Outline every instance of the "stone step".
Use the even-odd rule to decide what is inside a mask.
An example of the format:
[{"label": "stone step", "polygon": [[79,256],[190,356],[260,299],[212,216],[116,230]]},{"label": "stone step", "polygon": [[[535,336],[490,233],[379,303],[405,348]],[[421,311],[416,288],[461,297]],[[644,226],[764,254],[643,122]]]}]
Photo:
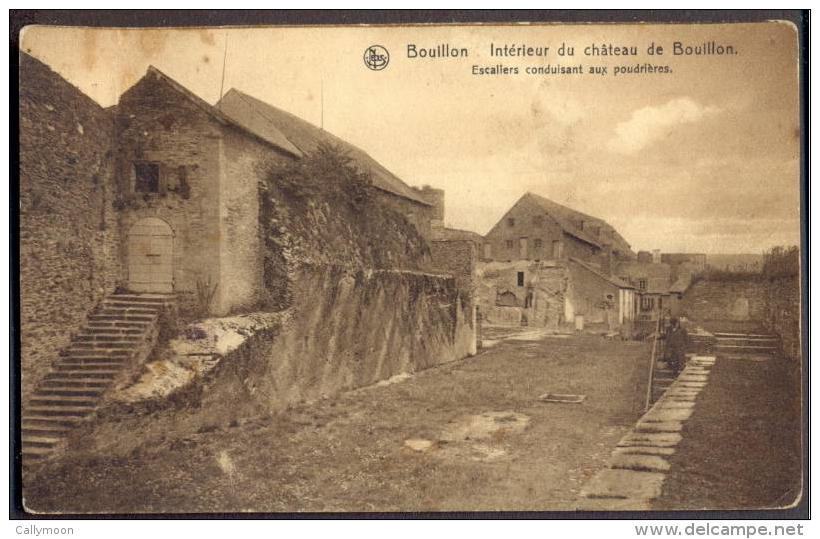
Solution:
[{"label": "stone step", "polygon": [[124,349],[134,349],[138,348],[137,343],[133,342],[106,340],[91,340],[89,341],[76,341],[71,344],[69,350],[76,350],[99,349],[107,350]]},{"label": "stone step", "polygon": [[35,461],[40,460],[46,457],[52,453],[52,447],[25,447],[22,452],[23,462],[24,466],[28,461],[34,460]]},{"label": "stone step", "polygon": [[78,419],[74,417],[67,417],[32,414],[26,413],[22,418],[22,424],[23,428],[29,428],[59,429],[62,428],[68,430],[74,427],[77,423]]},{"label": "stone step", "polygon": [[45,386],[35,391],[34,396],[38,397],[43,396],[53,397],[54,396],[76,396],[97,397],[103,392],[105,388],[97,387],[81,387],[61,385],[59,386]]},{"label": "stone step", "polygon": [[34,396],[29,399],[29,405],[33,407],[43,406],[66,407],[85,406],[92,407],[100,400],[94,396],[46,396],[34,397]]},{"label": "stone step", "polygon": [[749,345],[724,345],[718,344],[715,348],[720,350],[743,351],[749,350],[756,351],[776,351],[779,347],[771,346]]},{"label": "stone step", "polygon": [[89,321],[84,328],[91,331],[104,330],[138,330],[143,333],[150,324],[146,322],[124,321],[99,320],[97,321]]},{"label": "stone step", "polygon": [[154,318],[153,316],[141,315],[127,315],[105,314],[95,314],[88,317],[88,321],[99,322],[135,322],[150,323]]},{"label": "stone step", "polygon": [[86,333],[75,335],[73,340],[76,342],[85,342],[101,344],[112,343],[118,344],[135,343],[140,342],[143,338],[142,332],[136,331],[138,332],[132,334],[114,333],[105,333],[101,332],[93,333]]},{"label": "stone step", "polygon": [[94,336],[105,336],[109,335],[117,337],[126,336],[139,336],[145,333],[142,328],[134,327],[121,327],[88,325],[83,328],[82,334]]},{"label": "stone step", "polygon": [[91,378],[84,378],[74,379],[66,377],[43,380],[39,387],[46,388],[57,388],[64,387],[98,389],[104,389],[111,383],[107,380],[103,380]]},{"label": "stone step", "polygon": [[51,427],[41,426],[34,426],[28,427],[24,425],[21,429],[21,436],[33,436],[52,437],[56,438],[65,436],[68,431],[71,430],[70,427],[56,425]]},{"label": "stone step", "polygon": [[54,369],[62,374],[66,372],[79,373],[111,374],[114,375],[119,374],[122,363],[109,361],[107,362],[78,363],[60,364],[54,365]]},{"label": "stone step", "polygon": [[96,380],[108,382],[120,373],[120,369],[98,369],[93,371],[69,371],[53,372],[46,375],[44,380]]},{"label": "stone step", "polygon": [[730,338],[734,337],[739,338],[767,338],[778,339],[779,337],[773,334],[750,334],[736,333],[720,332],[718,333],[714,333],[714,337],[725,338]]},{"label": "stone step", "polygon": [[79,418],[87,416],[93,410],[92,406],[85,405],[67,406],[38,405],[27,407],[27,414],[31,414],[33,416],[60,416],[75,417]]},{"label": "stone step", "polygon": [[130,350],[124,349],[86,349],[70,348],[64,355],[64,357],[127,357],[134,353]]},{"label": "stone step", "polygon": [[121,301],[141,303],[165,304],[173,301],[173,295],[153,294],[116,294],[114,295],[108,296],[107,300],[116,301]]},{"label": "stone step", "polygon": [[44,436],[23,435],[21,438],[22,443],[22,447],[36,447],[51,448],[62,440],[62,437]]},{"label": "stone step", "polygon": [[119,317],[126,316],[124,317],[133,316],[146,316],[152,318],[156,316],[159,312],[159,309],[132,308],[122,307],[106,306],[99,312],[95,314],[100,315],[109,315]]}]

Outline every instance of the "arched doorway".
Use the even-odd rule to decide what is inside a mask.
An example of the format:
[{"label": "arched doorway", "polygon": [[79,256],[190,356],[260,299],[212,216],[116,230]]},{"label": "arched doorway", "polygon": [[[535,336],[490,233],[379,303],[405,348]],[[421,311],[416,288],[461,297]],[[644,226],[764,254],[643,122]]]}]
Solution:
[{"label": "arched doorway", "polygon": [[145,218],[135,223],[131,228],[128,235],[128,288],[134,292],[172,293],[173,289],[173,233],[169,225],[160,219],[156,218]]}]

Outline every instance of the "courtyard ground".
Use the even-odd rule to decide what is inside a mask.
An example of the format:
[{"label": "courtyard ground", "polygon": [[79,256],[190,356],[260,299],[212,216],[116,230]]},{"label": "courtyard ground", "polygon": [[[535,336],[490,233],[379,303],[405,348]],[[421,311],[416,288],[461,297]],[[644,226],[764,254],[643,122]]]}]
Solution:
[{"label": "courtyard ground", "polygon": [[[473,357],[415,374],[408,378],[295,407],[275,416],[191,431],[168,411],[132,420],[105,453],[76,449],[46,464],[24,479],[25,504],[32,511],[71,513],[257,512],[572,510],[581,485],[607,463],[612,448],[642,413],[650,347],[649,343],[617,341],[590,334],[503,341]],[[541,403],[537,397],[548,392],[586,395],[582,404]]]},{"label": "courtyard ground", "polygon": [[[667,476],[661,497],[655,500],[652,508],[659,510],[721,510],[786,508],[799,499],[801,491],[801,381],[799,364],[777,355],[761,362],[738,356],[718,355],[707,385],[700,394],[693,415],[685,424],[682,432],[683,438],[676,453],[670,458],[671,469]],[[761,332],[762,328],[750,323],[712,322],[702,324],[710,331]]]}]

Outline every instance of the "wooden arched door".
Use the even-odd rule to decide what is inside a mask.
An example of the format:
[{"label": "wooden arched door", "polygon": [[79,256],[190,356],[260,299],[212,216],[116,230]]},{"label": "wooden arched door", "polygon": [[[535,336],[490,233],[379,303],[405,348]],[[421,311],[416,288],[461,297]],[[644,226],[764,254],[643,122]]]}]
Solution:
[{"label": "wooden arched door", "polygon": [[169,225],[159,218],[145,218],[135,223],[131,228],[128,235],[128,287],[132,292],[172,293],[173,289],[173,233]]}]

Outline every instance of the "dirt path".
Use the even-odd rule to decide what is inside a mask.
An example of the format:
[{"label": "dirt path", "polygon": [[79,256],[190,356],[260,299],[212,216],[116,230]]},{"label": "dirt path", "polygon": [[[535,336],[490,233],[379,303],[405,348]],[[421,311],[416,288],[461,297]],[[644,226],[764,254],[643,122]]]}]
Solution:
[{"label": "dirt path", "polygon": [[[564,510],[571,509],[582,484],[606,462],[613,446],[641,414],[650,348],[644,343],[611,341],[593,335],[531,342],[504,342],[474,358],[425,371],[399,383],[360,390],[299,407],[273,418],[252,420],[235,426],[217,425],[206,432],[187,432],[181,427],[171,428],[167,413],[135,420],[119,443],[112,443],[106,456],[78,450],[50,463],[26,481],[26,503],[30,509],[65,512],[204,512]],[[586,394],[584,404],[544,404],[535,399],[545,392]],[[409,439],[433,441],[431,448],[419,452],[404,444]]]}]

